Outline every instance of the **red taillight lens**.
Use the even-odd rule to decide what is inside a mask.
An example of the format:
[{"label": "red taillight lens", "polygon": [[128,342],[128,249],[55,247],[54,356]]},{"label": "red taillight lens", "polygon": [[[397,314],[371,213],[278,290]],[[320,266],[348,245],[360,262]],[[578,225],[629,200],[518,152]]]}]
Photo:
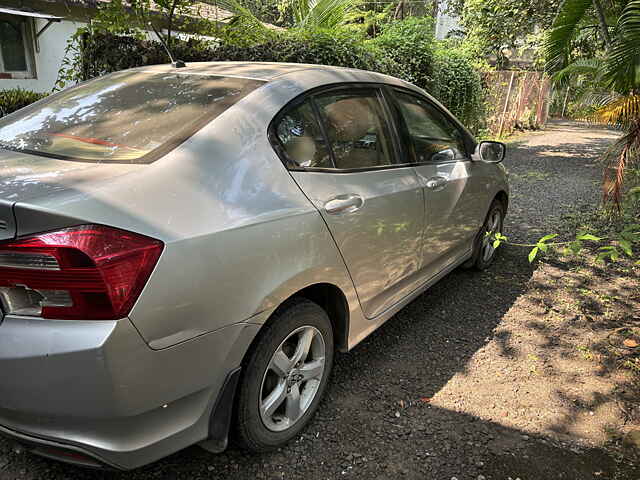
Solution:
[{"label": "red taillight lens", "polygon": [[161,241],[126,231],[98,225],[85,225],[44,233],[0,244],[0,298],[6,313],[39,315],[45,318],[68,319],[118,319],[127,315],[141,292],[158,260],[163,248]]}]

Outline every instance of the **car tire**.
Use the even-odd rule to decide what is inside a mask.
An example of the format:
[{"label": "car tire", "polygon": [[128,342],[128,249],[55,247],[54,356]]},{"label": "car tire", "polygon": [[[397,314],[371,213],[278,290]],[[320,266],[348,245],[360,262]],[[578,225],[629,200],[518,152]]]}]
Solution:
[{"label": "car tire", "polygon": [[239,388],[236,407],[235,438],[240,447],[255,452],[269,451],[280,447],[298,435],[310,421],[317,409],[326,388],[332,367],[334,350],[332,325],[325,311],[317,304],[305,299],[296,299],[279,310],[264,328],[244,362]]},{"label": "car tire", "polygon": [[472,268],[478,270],[486,270],[493,262],[496,255],[496,249],[492,247],[490,236],[487,236],[487,232],[497,232],[502,233],[505,213],[504,205],[498,200],[494,200],[491,205],[485,219],[483,225],[474,242],[474,248],[472,256],[464,265],[467,268]]}]

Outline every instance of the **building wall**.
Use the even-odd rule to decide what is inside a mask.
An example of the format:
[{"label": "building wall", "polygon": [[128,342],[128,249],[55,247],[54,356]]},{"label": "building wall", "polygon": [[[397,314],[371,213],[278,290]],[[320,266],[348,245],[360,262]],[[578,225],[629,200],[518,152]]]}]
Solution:
[{"label": "building wall", "polygon": [[436,30],[435,35],[437,40],[443,40],[450,31],[453,30],[460,29],[460,26],[458,17],[449,15],[444,13],[447,8],[447,4],[446,0],[442,0],[439,5],[437,18],[436,21]]},{"label": "building wall", "polygon": [[[0,90],[18,87],[25,89],[41,92],[49,92],[54,87],[61,64],[64,57],[68,39],[76,32],[79,27],[86,25],[85,23],[64,20],[57,23],[53,23],[39,38],[39,52],[34,51],[36,74],[37,78],[29,79],[0,79]],[[36,19],[36,31],[38,31],[46,25],[46,20]]]}]

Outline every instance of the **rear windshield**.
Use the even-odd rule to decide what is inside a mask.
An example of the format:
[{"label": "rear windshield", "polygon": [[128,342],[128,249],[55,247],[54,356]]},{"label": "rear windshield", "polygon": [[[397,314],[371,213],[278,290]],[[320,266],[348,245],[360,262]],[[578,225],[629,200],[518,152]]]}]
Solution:
[{"label": "rear windshield", "polygon": [[174,72],[164,73],[137,71],[129,71],[111,74],[56,94],[0,120],[0,148],[49,157],[79,161],[123,163],[149,163],[179,144],[263,83],[258,80],[233,77],[221,77]]}]

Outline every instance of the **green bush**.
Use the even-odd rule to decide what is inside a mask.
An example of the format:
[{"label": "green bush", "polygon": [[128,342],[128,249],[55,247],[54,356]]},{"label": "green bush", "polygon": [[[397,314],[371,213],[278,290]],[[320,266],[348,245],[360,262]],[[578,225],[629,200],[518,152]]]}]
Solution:
[{"label": "green bush", "polygon": [[[174,40],[173,45],[174,56],[186,62],[203,61],[253,61],[307,63],[322,64],[355,68],[391,73],[395,73],[393,62],[377,56],[361,42],[346,33],[322,31],[284,31],[273,34],[261,43],[254,45],[239,45],[235,43],[222,43],[218,44],[195,39],[184,41]],[[80,49],[73,62],[61,70],[59,87],[69,82],[82,81],[112,72],[139,66],[164,63],[168,61],[167,55],[159,42],[114,35],[109,33],[87,32],[80,37]]]},{"label": "green bush", "polygon": [[212,60],[230,60],[263,61],[320,64],[338,66],[376,71],[387,73],[393,70],[393,64],[386,59],[378,56],[362,42],[345,32],[327,31],[289,31],[274,37],[261,44],[248,47],[239,47],[232,45],[224,44],[214,48]]},{"label": "green bush", "polygon": [[383,29],[382,34],[368,42],[372,50],[380,57],[388,59],[395,68],[394,75],[418,86],[425,89],[430,89],[433,81],[434,41],[434,31],[433,20],[429,17],[410,17],[404,20],[390,23]]},{"label": "green bush", "polygon": [[28,105],[48,95],[18,88],[14,89],[0,90],[0,117],[7,115]]},{"label": "green bush", "polygon": [[484,92],[480,76],[474,67],[471,57],[456,49],[448,48],[445,42],[440,43],[434,42],[434,30],[432,18],[426,17],[410,17],[405,20],[391,23],[384,29],[382,34],[369,42],[371,47],[379,56],[387,58],[391,63],[389,73],[423,88],[436,98],[473,131],[479,131],[483,123]]},{"label": "green bush", "polygon": [[434,56],[433,73],[433,80],[427,90],[442,103],[464,124],[473,131],[477,131],[484,126],[484,105],[485,93],[480,75],[473,66],[471,60],[465,55],[454,50],[437,50]]},{"label": "green bush", "polygon": [[[67,47],[68,54],[59,73],[57,85],[60,89],[70,83],[88,80],[108,73],[141,66],[166,63],[169,61],[166,51],[159,42],[126,36],[121,36],[105,32],[82,31]],[[187,41],[174,40],[172,47],[173,52],[176,58],[186,61],[202,61],[210,59],[212,55],[211,44],[197,39],[191,39]]]},{"label": "green bush", "polygon": [[[243,41],[225,34],[226,41],[218,43],[194,39],[186,41],[175,39],[172,45],[175,57],[187,62],[202,61],[255,61],[321,64],[375,71],[398,77],[422,87],[439,100],[475,132],[481,127],[483,113],[484,93],[479,74],[475,71],[470,57],[456,50],[439,47],[433,38],[433,19],[411,17],[406,20],[390,23],[377,38],[366,41],[345,30],[318,31],[296,30],[271,31],[259,38]],[[77,35],[78,54],[67,57],[60,74],[58,87],[71,82],[85,80],[108,73],[134,67],[168,62],[168,57],[159,42],[87,30]]]}]

